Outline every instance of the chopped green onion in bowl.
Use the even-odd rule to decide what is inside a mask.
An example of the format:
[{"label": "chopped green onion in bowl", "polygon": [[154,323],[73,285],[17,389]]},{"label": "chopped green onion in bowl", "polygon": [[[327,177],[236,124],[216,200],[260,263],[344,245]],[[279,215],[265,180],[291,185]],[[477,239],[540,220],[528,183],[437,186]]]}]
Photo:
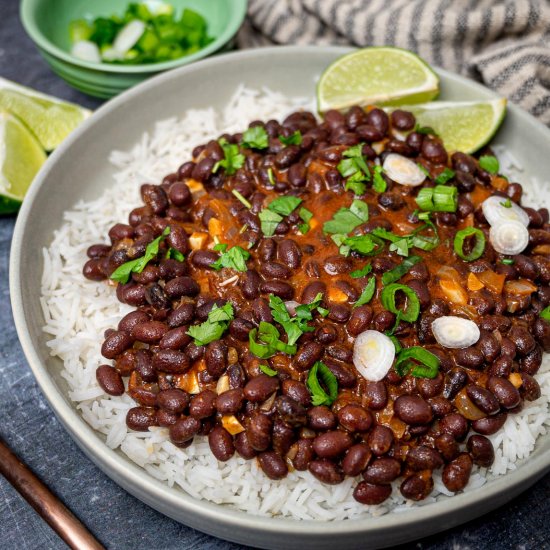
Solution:
[{"label": "chopped green onion in bowl", "polygon": [[204,17],[195,11],[187,8],[179,15],[172,5],[160,2],[155,4],[139,3],[130,3],[123,15],[113,15],[109,17],[98,17],[94,19],[76,19],[69,24],[69,36],[72,44],[71,54],[80,59],[96,63],[143,64],[171,61],[196,52],[208,45],[214,39],[208,35],[207,23]]}]

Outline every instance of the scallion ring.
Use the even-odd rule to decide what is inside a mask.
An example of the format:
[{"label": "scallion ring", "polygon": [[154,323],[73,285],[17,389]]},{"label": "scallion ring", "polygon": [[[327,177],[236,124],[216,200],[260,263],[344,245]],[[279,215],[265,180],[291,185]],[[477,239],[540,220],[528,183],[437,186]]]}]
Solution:
[{"label": "scallion ring", "polygon": [[[454,251],[459,257],[468,262],[473,261],[481,257],[485,249],[486,240],[483,232],[479,229],[472,227],[468,227],[457,232],[454,239]],[[464,251],[464,242],[470,237],[474,237],[475,243],[470,253],[466,254]]]},{"label": "scallion ring", "polygon": [[418,346],[402,349],[398,356],[394,367],[396,372],[402,377],[409,372],[416,377],[433,379],[437,376],[440,362],[437,356],[423,348]]},{"label": "scallion ring", "polygon": [[447,185],[438,185],[432,188],[424,188],[420,190],[418,195],[415,200],[420,209],[430,212],[456,212],[457,206],[458,191],[456,187]]},{"label": "scallion ring", "polygon": [[[401,319],[407,322],[415,322],[419,316],[420,310],[420,302],[415,292],[409,287],[402,284],[394,283],[384,287],[381,293],[381,301],[383,306],[389,311],[395,314],[400,313]],[[406,307],[403,311],[399,309],[396,304],[396,295],[399,291],[403,292],[407,299]]]}]

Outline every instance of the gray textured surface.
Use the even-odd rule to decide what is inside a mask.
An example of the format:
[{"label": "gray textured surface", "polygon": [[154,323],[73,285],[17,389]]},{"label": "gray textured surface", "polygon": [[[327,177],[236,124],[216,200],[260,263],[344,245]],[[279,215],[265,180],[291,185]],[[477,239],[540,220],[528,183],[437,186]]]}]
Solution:
[{"label": "gray textured surface", "polygon": [[[8,257],[14,217],[0,218],[0,380],[0,434],[19,455],[88,527],[106,547],[116,549],[155,549],[195,548],[234,550],[244,548],[199,533],[162,516],[126,493],[95,467],[80,451],[61,427],[43,398],[22,355],[8,305]],[[450,548],[539,549],[550,548],[550,528],[547,523],[550,512],[550,475],[507,506],[466,525],[418,542],[416,548],[438,550]],[[18,21],[17,0],[0,0],[0,75],[55,95],[92,107],[99,103],[69,88],[64,82],[51,73],[26,36]],[[0,549],[61,549],[66,547],[9,485],[0,476]]]}]

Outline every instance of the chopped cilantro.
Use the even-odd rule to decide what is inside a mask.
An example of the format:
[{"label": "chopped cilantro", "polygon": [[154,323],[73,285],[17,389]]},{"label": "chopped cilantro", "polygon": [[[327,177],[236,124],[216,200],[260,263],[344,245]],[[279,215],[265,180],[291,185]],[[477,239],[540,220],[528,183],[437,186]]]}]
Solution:
[{"label": "chopped cilantro", "polygon": [[374,295],[376,287],[376,278],[373,276],[369,278],[369,279],[359,298],[352,307],[355,308],[367,304],[371,300]]},{"label": "chopped cilantro", "polygon": [[242,139],[242,143],[243,147],[256,149],[260,150],[268,147],[268,142],[269,140],[267,132],[263,126],[254,126],[247,129],[243,134]]},{"label": "chopped cilantro", "polygon": [[304,207],[301,207],[299,211],[299,215],[300,217],[304,223],[298,225],[298,227],[301,233],[305,235],[309,230],[310,229],[309,222],[312,218],[313,217],[313,213]]},{"label": "chopped cilantro", "polygon": [[243,154],[239,152],[239,147],[235,144],[230,144],[224,137],[218,141],[224,153],[224,158],[216,163],[212,169],[215,174],[220,167],[224,168],[227,175],[233,175],[237,170],[243,166],[245,158]]},{"label": "chopped cilantro", "polygon": [[368,206],[365,202],[358,200],[354,200],[349,208],[342,207],[338,210],[330,221],[324,223],[323,228],[323,232],[331,234],[347,234],[360,225],[368,221]]},{"label": "chopped cilantro", "polygon": [[251,204],[240,192],[233,188],[232,193],[246,208],[250,209],[252,205]]},{"label": "chopped cilantro", "polygon": [[275,199],[265,208],[259,213],[259,217],[262,231],[265,236],[274,236],[277,225],[282,221],[284,216],[287,216],[294,211],[296,207],[300,205],[302,199],[292,196],[283,196]]},{"label": "chopped cilantro", "polygon": [[239,246],[235,246],[227,250],[227,245],[221,244],[214,247],[215,250],[222,250],[222,255],[218,259],[209,266],[216,270],[220,270],[223,268],[231,268],[244,273],[247,269],[246,262],[250,257],[250,253]]},{"label": "chopped cilantro", "polygon": [[158,254],[159,250],[160,244],[170,232],[170,228],[166,227],[161,235],[147,245],[144,255],[136,259],[126,262],[118,267],[110,276],[110,279],[118,282],[124,284],[128,281],[132,273],[141,273],[148,263]]},{"label": "chopped cilantro", "polygon": [[251,353],[262,359],[270,357],[279,352],[290,354],[295,354],[298,348],[294,345],[290,345],[280,340],[280,333],[274,325],[262,321],[257,329],[251,330],[249,334],[249,348]]},{"label": "chopped cilantro", "polygon": [[374,167],[373,174],[373,188],[377,193],[381,193],[385,192],[387,188],[387,184],[386,180],[382,177],[383,167],[378,165]]},{"label": "chopped cilantro", "polygon": [[369,274],[372,270],[372,265],[370,264],[366,264],[363,268],[354,271],[350,273],[350,276],[355,279],[356,278],[360,278],[364,277]]},{"label": "chopped cilantro", "polygon": [[435,179],[435,183],[439,185],[442,185],[446,183],[450,180],[455,176],[455,172],[449,168],[445,168]]},{"label": "chopped cilantro", "polygon": [[418,256],[411,256],[406,259],[399,265],[389,271],[385,272],[382,276],[382,284],[387,285],[395,282],[398,280],[410,270],[411,268],[423,259]]},{"label": "chopped cilantro", "polygon": [[265,374],[268,376],[273,377],[277,375],[278,373],[277,371],[273,369],[266,365],[259,365],[259,369]]},{"label": "chopped cilantro", "polygon": [[279,137],[279,141],[283,144],[287,146],[292,145],[300,145],[302,142],[302,136],[300,131],[296,130],[293,134],[287,137],[280,135]]},{"label": "chopped cilantro", "polygon": [[310,369],[306,383],[312,397],[312,403],[314,406],[325,405],[329,406],[335,401],[338,396],[338,382],[335,376],[325,364],[318,360],[311,369]]},{"label": "chopped cilantro", "polygon": [[221,338],[223,334],[227,329],[231,320],[235,317],[232,303],[228,302],[220,307],[214,305],[208,316],[207,320],[199,325],[190,326],[187,334],[193,338],[196,346],[203,346]]},{"label": "chopped cilantro", "polygon": [[170,247],[167,252],[166,254],[166,258],[173,259],[178,260],[176,261],[183,262],[185,258],[185,257],[180,251],[171,247]]}]

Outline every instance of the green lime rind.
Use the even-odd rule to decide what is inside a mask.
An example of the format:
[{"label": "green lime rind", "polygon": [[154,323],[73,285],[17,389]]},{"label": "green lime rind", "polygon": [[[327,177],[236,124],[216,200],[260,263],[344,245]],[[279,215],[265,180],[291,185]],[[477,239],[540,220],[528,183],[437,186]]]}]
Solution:
[{"label": "green lime rind", "polygon": [[405,105],[400,108],[410,111],[415,115],[417,124],[424,127],[431,127],[443,141],[446,148],[449,152],[459,151],[467,153],[474,153],[490,142],[498,130],[506,114],[506,99],[500,98],[495,100],[463,102],[434,102],[425,104]]},{"label": "green lime rind", "polygon": [[399,105],[405,103],[412,104],[432,101],[439,93],[439,78],[427,63],[414,53],[400,48],[390,47],[371,47],[352,52],[337,59],[322,74],[317,85],[317,105],[320,113],[331,109],[343,110],[353,105]]},{"label": "green lime rind", "polygon": [[84,120],[91,114],[90,110],[81,107],[35,91],[0,77],[0,109],[6,110],[20,118],[34,134],[46,151],[52,151]]}]

